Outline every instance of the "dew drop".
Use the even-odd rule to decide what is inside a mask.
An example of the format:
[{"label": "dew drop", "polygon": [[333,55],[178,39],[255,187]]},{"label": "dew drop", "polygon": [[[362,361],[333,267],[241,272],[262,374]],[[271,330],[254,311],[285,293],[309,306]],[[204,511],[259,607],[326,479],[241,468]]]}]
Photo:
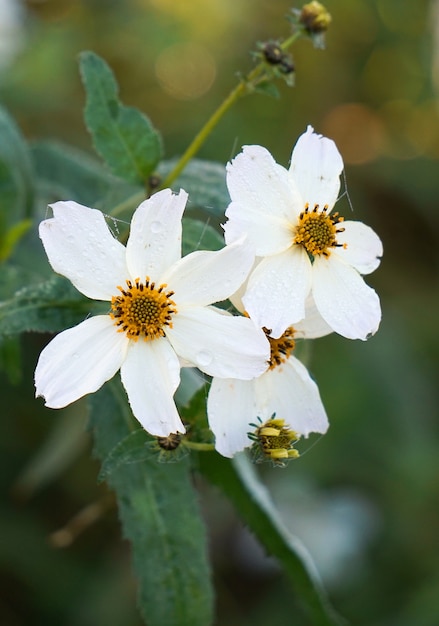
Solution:
[{"label": "dew drop", "polygon": [[196,359],[197,365],[201,367],[205,367],[209,365],[212,361],[213,357],[212,353],[202,350],[204,351],[200,351],[196,356]]},{"label": "dew drop", "polygon": [[161,222],[157,221],[153,221],[151,224],[151,231],[155,234],[156,234],[160,233],[163,229],[163,225]]}]

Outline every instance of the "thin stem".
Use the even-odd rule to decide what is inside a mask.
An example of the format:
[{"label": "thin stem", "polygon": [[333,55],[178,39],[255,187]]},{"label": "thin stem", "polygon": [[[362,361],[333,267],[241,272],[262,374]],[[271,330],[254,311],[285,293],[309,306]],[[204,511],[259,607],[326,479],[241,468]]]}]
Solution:
[{"label": "thin stem", "polygon": [[[162,183],[162,188],[170,187],[182,171],[199,150],[207,138],[225,114],[239,98],[251,92],[252,90],[264,76],[266,68],[266,64],[262,61],[234,88],[218,108],[214,112],[192,141],[175,166]],[[292,35],[279,46],[286,51],[292,44],[302,33],[299,31]]]},{"label": "thin stem", "polygon": [[194,442],[185,440],[184,442],[184,446],[197,451],[212,451],[216,448],[215,447],[213,443],[206,443]]},{"label": "thin stem", "polygon": [[101,518],[110,510],[115,507],[116,503],[113,494],[102,497],[101,499],[86,506],[82,509],[61,528],[50,534],[49,541],[52,546],[58,548],[64,548],[72,544],[76,539],[80,535],[92,525],[96,523]]},{"label": "thin stem", "polygon": [[[254,89],[266,76],[265,72],[267,68],[266,63],[262,61],[242,79],[239,83],[229,94],[221,104],[214,112],[195,137],[161,185],[161,189],[165,188],[169,188],[178,177],[190,160],[194,157],[215,127],[226,113],[238,99],[247,94],[251,93]],[[145,199],[145,193],[140,190],[112,209],[111,214],[113,216],[119,215],[128,209],[137,205]],[[279,46],[285,51],[304,33],[299,30],[294,33]]]}]

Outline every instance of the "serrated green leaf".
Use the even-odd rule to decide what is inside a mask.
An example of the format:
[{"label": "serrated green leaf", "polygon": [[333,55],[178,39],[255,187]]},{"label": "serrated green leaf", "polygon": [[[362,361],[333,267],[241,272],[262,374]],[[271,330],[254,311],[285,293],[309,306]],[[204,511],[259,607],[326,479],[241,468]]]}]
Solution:
[{"label": "serrated green leaf", "polygon": [[[117,496],[120,516],[125,536],[132,544],[134,566],[139,586],[139,605],[147,626],[209,626],[212,622],[212,593],[209,568],[207,562],[205,529],[199,513],[197,499],[191,480],[189,458],[187,457],[177,464],[161,464],[151,457],[142,463],[124,464],[110,474],[109,481]],[[125,396],[118,381],[114,379],[90,398],[91,424],[95,438],[95,450],[100,459],[105,459],[114,447],[130,433],[127,423],[129,412]]]},{"label": "serrated green leaf", "polygon": [[340,626],[345,623],[334,611],[328,601],[309,555],[303,545],[292,535],[288,532],[274,507],[267,491],[257,478],[253,467],[244,453],[235,457],[232,462],[213,452],[198,454],[199,470],[211,483],[218,486],[232,502],[241,517],[268,552],[279,560],[291,582],[298,601],[310,618],[313,626]]},{"label": "serrated green leaf", "polygon": [[86,153],[61,142],[49,141],[42,141],[31,146],[31,154],[42,197],[43,206],[60,199],[74,200],[82,204],[108,212],[110,208],[138,191],[139,187],[114,176],[107,169]]},{"label": "serrated green leaf", "polygon": [[[86,298],[75,289],[67,279],[59,276],[53,276],[50,280],[20,289],[12,298],[0,302],[0,336],[8,336],[30,331],[41,332],[55,332],[72,326],[80,322],[90,313],[102,305]],[[8,268],[4,268],[4,274],[8,274]]]},{"label": "serrated green leaf", "polygon": [[[230,198],[226,184],[226,170],[224,164],[193,158],[171,187],[176,191],[183,187],[189,194],[189,199],[186,211],[197,217],[213,216],[216,225],[223,221],[225,210],[230,202]],[[172,170],[177,161],[175,159],[163,162],[160,166],[159,173],[164,177]]]},{"label": "serrated green leaf", "polygon": [[17,126],[5,109],[0,107],[0,226],[3,231],[7,230],[14,223],[30,215],[33,202],[33,171],[28,149]]},{"label": "serrated green leaf", "polygon": [[127,464],[140,463],[144,461],[149,460],[161,463],[178,462],[189,453],[189,449],[183,445],[179,445],[174,449],[166,450],[161,448],[158,443],[157,438],[151,436],[142,429],[138,429],[129,434],[114,447],[103,461],[98,477],[98,483],[108,479],[110,475],[120,467]]},{"label": "serrated green leaf", "polygon": [[86,91],[85,121],[88,129],[92,136],[95,149],[115,174],[132,182],[145,183],[160,161],[162,154],[162,148],[160,135],[145,115],[136,109],[121,104],[118,97],[118,86],[111,70],[104,60],[92,52],[83,52],[80,56],[80,68],[82,80]]},{"label": "serrated green leaf", "polygon": [[201,220],[189,218],[183,218],[182,254],[184,256],[195,250],[218,250],[225,246],[223,238],[213,227],[209,225],[208,221],[203,222]]},{"label": "serrated green leaf", "polygon": [[143,429],[139,429],[130,433],[115,446],[109,453],[102,462],[101,469],[98,476],[98,483],[105,480],[116,470],[122,465],[140,462],[151,456],[151,452],[148,447],[151,442],[151,437]]}]

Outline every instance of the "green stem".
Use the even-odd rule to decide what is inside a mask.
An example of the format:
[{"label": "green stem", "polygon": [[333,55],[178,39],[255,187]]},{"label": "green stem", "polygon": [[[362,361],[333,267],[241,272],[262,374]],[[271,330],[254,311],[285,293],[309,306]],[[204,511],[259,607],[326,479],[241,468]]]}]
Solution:
[{"label": "green stem", "polygon": [[[199,150],[207,138],[225,114],[239,98],[251,92],[264,76],[267,67],[265,62],[260,62],[230,93],[222,103],[215,111],[192,141],[175,166],[162,183],[162,188],[170,187],[188,163],[195,155]],[[280,45],[282,50],[286,50],[301,36],[301,32],[297,31]]]},{"label": "green stem", "polygon": [[[238,99],[247,94],[254,92],[254,88],[266,77],[267,64],[262,61],[242,79],[239,83],[229,94],[221,104],[214,112],[195,137],[161,185],[161,189],[171,187],[172,183],[176,180],[188,163],[197,153],[210,134],[222,118]],[[137,205],[145,199],[145,193],[142,191],[135,194],[113,208],[110,215],[115,216],[122,213],[126,210]],[[302,31],[297,31],[279,45],[285,51],[302,35]]]},{"label": "green stem", "polygon": [[212,451],[216,448],[215,447],[213,443],[207,443],[193,442],[185,440],[184,442],[183,442],[185,446],[191,449],[198,451]]}]

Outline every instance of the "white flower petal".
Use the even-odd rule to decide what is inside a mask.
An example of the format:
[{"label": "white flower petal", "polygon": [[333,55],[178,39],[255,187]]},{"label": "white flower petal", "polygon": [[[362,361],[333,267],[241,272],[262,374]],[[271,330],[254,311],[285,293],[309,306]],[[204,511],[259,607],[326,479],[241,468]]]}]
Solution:
[{"label": "white flower petal", "polygon": [[286,169],[277,164],[267,150],[259,146],[244,146],[243,151],[227,167],[227,183],[232,201],[226,211],[227,222],[224,227],[226,242],[231,243],[244,234],[248,235],[250,241],[259,256],[276,253],[287,248],[291,240],[291,224],[303,208],[301,199]]},{"label": "white flower petal", "polygon": [[173,316],[173,328],[167,329],[166,333],[175,350],[180,357],[190,362],[208,375],[228,378],[251,379],[261,374],[266,369],[270,353],[269,343],[262,330],[258,329],[249,318],[226,315],[213,307],[208,308],[194,308]]},{"label": "white flower petal", "polygon": [[256,413],[254,387],[254,381],[245,381],[234,379],[227,379],[213,378],[207,401],[207,411],[210,428],[215,436],[215,447],[220,454],[226,457],[230,457],[252,444],[247,434],[252,428],[249,424],[256,421]]},{"label": "white flower petal", "polygon": [[51,204],[55,216],[40,223],[39,232],[50,263],[54,271],[68,278],[79,291],[88,297],[99,300],[110,300],[117,292],[117,285],[124,284],[128,275],[125,260],[125,247],[113,237],[105,221],[104,215],[100,211],[86,207],[72,201]]},{"label": "white flower petal", "polygon": [[344,262],[349,264],[356,268],[362,274],[368,274],[372,272],[379,266],[383,252],[383,246],[381,241],[377,234],[368,226],[360,222],[354,221],[345,221],[339,226],[345,228],[344,232],[337,234],[337,243],[342,244],[347,243],[346,249],[339,247],[334,251]]},{"label": "white flower petal", "polygon": [[268,419],[275,413],[277,418],[284,419],[291,429],[304,436],[308,436],[310,432],[325,433],[328,427],[328,419],[322,403],[317,385],[311,378],[307,370],[299,360],[291,356],[286,362],[272,370],[268,371],[254,382],[258,414],[263,420]]},{"label": "white flower petal", "polygon": [[61,408],[89,393],[93,393],[97,390],[118,371],[125,357],[128,344],[128,340],[125,334],[118,333],[114,323],[109,316],[105,315],[90,318],[76,326],[60,333],[47,345],[40,355],[35,374],[36,396],[44,396],[46,406],[53,408]]},{"label": "white flower petal", "polygon": [[308,203],[311,209],[317,204],[322,208],[327,204],[331,210],[336,201],[340,187],[340,175],[343,169],[343,163],[342,158],[334,142],[331,140],[313,132],[313,128],[308,126],[307,131],[300,136],[292,153],[290,168],[290,172],[300,192],[304,204]]},{"label": "white flower petal", "polygon": [[287,249],[291,244],[292,234],[290,221],[273,217],[265,213],[256,212],[251,205],[235,202],[231,203],[226,211],[226,216],[230,219],[223,225],[225,241],[229,245],[240,239],[244,235],[248,237],[249,242],[254,246],[256,254],[260,256],[272,255]]},{"label": "white flower petal", "polygon": [[139,277],[142,282],[148,275],[152,280],[159,281],[164,270],[181,258],[181,244],[182,230],[181,221],[188,195],[183,189],[178,195],[173,194],[170,189],[164,189],[143,202],[137,209],[132,218],[130,234],[127,244],[127,262],[131,278],[135,279]]},{"label": "white flower petal", "polygon": [[331,254],[329,259],[319,257],[315,259],[313,267],[313,296],[317,307],[321,315],[334,331],[347,338],[365,340],[377,331],[381,318],[380,301],[375,291],[367,285],[357,270],[346,264],[335,255]]},{"label": "white flower petal", "polygon": [[246,279],[254,261],[253,249],[245,243],[236,243],[217,251],[196,251],[183,258],[162,276],[170,289],[174,290],[178,310],[184,306],[204,306],[227,299],[231,294],[237,290]]},{"label": "white flower petal", "polygon": [[315,304],[314,299],[310,293],[305,304],[305,318],[301,321],[295,324],[294,323],[295,337],[300,338],[313,339],[325,336],[333,332],[333,330],[325,321],[320,314]]},{"label": "white flower petal", "polygon": [[180,367],[178,357],[166,339],[147,341],[141,339],[137,342],[131,341],[126,358],[121,368],[121,376],[134,416],[150,434],[158,436],[167,436],[172,433],[185,431],[174,402],[173,396],[179,384],[180,378]]},{"label": "white flower petal", "polygon": [[311,273],[312,267],[307,255],[301,247],[294,246],[288,250],[278,255],[264,258],[257,266],[250,276],[246,293],[242,299],[247,312],[258,327],[271,329],[271,336],[278,337],[283,333],[288,326],[297,322],[305,317],[305,302],[311,287]]}]

